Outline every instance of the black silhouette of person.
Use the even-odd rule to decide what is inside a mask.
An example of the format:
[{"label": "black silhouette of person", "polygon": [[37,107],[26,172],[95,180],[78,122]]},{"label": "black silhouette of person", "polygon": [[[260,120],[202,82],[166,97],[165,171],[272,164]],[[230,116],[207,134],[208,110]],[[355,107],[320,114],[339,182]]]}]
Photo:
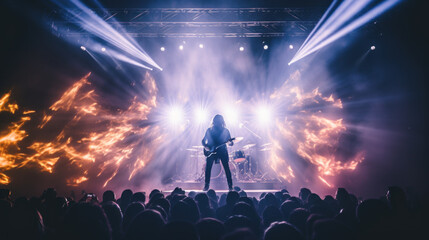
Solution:
[{"label": "black silhouette of person", "polygon": [[[206,158],[205,179],[205,185],[203,190],[206,191],[209,189],[211,172],[212,167],[214,162],[220,160],[223,166],[227,180],[228,184],[229,190],[232,190],[232,181],[230,169],[228,163],[229,159],[228,152],[226,144],[231,137],[229,130],[225,127],[225,123],[224,119],[222,115],[217,114],[213,118],[211,127],[207,129],[204,137],[202,140],[202,144],[206,150],[210,150],[214,153]],[[229,141],[229,145],[232,146],[234,142]]]}]

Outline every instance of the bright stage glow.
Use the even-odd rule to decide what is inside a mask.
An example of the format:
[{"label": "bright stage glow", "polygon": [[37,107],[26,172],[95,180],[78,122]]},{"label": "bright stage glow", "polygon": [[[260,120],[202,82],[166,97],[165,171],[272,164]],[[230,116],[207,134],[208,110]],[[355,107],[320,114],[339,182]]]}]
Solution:
[{"label": "bright stage glow", "polygon": [[183,50],[184,48],[183,44],[182,46],[181,44],[179,47],[179,50]]},{"label": "bright stage glow", "polygon": [[165,47],[161,47],[160,49],[163,53],[165,51]]},{"label": "bright stage glow", "polygon": [[304,42],[290,62],[293,63],[309,55],[331,43],[371,21],[403,0],[380,0],[382,1],[364,0],[357,1],[351,0],[345,0],[343,1],[333,1],[332,3]]},{"label": "bright stage glow", "polygon": [[177,105],[173,106],[171,106],[168,111],[167,116],[169,125],[174,127],[180,125],[184,120],[184,112],[182,107]]},{"label": "bright stage glow", "polygon": [[272,112],[271,108],[266,105],[260,105],[256,110],[257,119],[258,123],[261,127],[265,127],[270,126],[273,120]]},{"label": "bright stage glow", "polygon": [[105,52],[106,50],[107,49],[103,47],[102,46],[101,51]]},{"label": "bright stage glow", "polygon": [[239,49],[239,51],[244,51],[244,47],[242,46],[240,46]]},{"label": "bright stage glow", "polygon": [[265,50],[269,49],[268,48],[268,45],[264,45],[263,48]]},{"label": "bright stage glow", "polygon": [[80,50],[86,51],[86,47],[84,46],[79,47],[82,49]]},{"label": "bright stage glow", "polygon": [[230,126],[234,126],[232,127],[238,126],[239,122],[239,113],[238,109],[235,108],[231,106],[227,106],[226,105],[225,110],[222,114],[227,125]]},{"label": "bright stage glow", "polygon": [[377,48],[375,46],[370,46],[372,47],[369,49],[374,50]]},{"label": "bright stage glow", "polygon": [[207,110],[200,107],[196,107],[194,110],[194,114],[195,122],[200,125],[206,124],[207,123],[209,119],[209,115]]},{"label": "bright stage glow", "polygon": [[199,44],[199,48],[202,48],[200,49],[204,48],[204,45],[203,44]]},{"label": "bright stage glow", "polygon": [[289,46],[289,49],[293,49],[294,47],[291,43]]}]

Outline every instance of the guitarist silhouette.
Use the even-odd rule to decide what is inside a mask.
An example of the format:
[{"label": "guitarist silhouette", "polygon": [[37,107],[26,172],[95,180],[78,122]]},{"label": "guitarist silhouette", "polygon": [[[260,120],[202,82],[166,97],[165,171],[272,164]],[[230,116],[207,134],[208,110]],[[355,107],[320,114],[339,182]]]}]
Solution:
[{"label": "guitarist silhouette", "polygon": [[204,137],[202,140],[202,144],[204,147],[204,153],[206,157],[205,181],[205,185],[203,191],[207,191],[209,189],[211,172],[212,167],[214,162],[218,163],[219,158],[223,166],[227,180],[229,190],[232,190],[232,181],[231,174],[228,163],[229,159],[228,151],[226,146],[227,142],[232,147],[234,138],[232,140],[229,130],[225,126],[225,122],[223,116],[218,114],[214,116],[211,127],[207,129]]}]

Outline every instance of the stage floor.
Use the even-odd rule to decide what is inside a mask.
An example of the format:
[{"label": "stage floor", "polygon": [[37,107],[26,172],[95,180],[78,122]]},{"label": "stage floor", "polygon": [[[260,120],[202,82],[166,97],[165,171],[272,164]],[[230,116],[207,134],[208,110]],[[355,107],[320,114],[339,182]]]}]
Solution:
[{"label": "stage floor", "polygon": [[[246,192],[249,197],[255,197],[259,198],[260,194],[264,192],[275,192],[279,191],[283,188],[285,188],[281,182],[275,181],[255,182],[257,181],[239,181],[233,183],[234,187],[237,186]],[[174,181],[166,186],[163,192],[167,193],[171,193],[175,187],[179,187],[183,189],[187,195],[190,191],[194,191],[198,193],[203,192],[202,190],[204,186],[204,182],[190,181]],[[212,181],[209,188],[215,190],[219,194],[227,193],[228,191],[227,185],[226,181]]]}]

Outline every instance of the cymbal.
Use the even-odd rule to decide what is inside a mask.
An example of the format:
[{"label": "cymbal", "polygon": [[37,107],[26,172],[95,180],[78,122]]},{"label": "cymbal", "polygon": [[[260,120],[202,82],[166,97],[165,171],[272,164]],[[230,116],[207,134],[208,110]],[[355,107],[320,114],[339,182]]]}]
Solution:
[{"label": "cymbal", "polygon": [[242,149],[246,150],[255,146],[257,145],[255,144],[248,144],[244,146],[243,145]]},{"label": "cymbal", "polygon": [[243,140],[245,138],[241,137],[236,137],[234,143],[237,143]]},{"label": "cymbal", "polygon": [[272,144],[273,143],[264,143],[266,144],[262,144],[261,147],[266,147]]},{"label": "cymbal", "polygon": [[260,149],[260,151],[270,151],[272,149],[270,148],[262,148],[264,149]]},{"label": "cymbal", "polygon": [[185,150],[187,150],[188,151],[197,152],[200,150],[196,149],[190,148]]},{"label": "cymbal", "polygon": [[200,148],[200,149],[204,148],[204,146],[198,145],[196,146],[192,146],[192,148]]}]

